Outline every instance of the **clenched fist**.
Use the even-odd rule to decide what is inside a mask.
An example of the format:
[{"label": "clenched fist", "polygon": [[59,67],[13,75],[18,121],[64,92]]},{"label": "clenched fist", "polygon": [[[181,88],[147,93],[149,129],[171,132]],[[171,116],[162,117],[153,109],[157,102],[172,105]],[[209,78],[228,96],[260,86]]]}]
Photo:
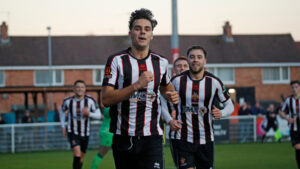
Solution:
[{"label": "clenched fist", "polygon": [[148,83],[152,81],[153,81],[154,77],[152,73],[153,72],[147,71],[143,71],[145,72],[142,72],[140,76],[138,81],[137,82],[133,84],[134,89],[137,90],[141,89],[145,87],[147,87]]}]

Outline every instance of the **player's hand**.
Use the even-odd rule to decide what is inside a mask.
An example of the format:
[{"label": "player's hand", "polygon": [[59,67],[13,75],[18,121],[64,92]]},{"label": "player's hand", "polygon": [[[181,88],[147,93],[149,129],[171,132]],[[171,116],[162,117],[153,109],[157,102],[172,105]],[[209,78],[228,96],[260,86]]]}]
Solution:
[{"label": "player's hand", "polygon": [[68,117],[68,111],[65,111],[65,116]]},{"label": "player's hand", "polygon": [[88,107],[84,107],[83,110],[83,115],[85,116],[89,116],[90,114]]},{"label": "player's hand", "polygon": [[213,105],[212,108],[212,114],[215,119],[220,119],[222,117],[222,113],[221,113],[220,109],[219,109]]},{"label": "player's hand", "polygon": [[171,115],[171,116],[174,120],[176,117],[176,110],[172,110]]},{"label": "player's hand", "polygon": [[166,99],[170,101],[174,104],[178,104],[179,100],[179,98],[178,93],[174,90],[172,91],[167,91],[166,90],[165,95],[167,98]]},{"label": "player's hand", "polygon": [[177,120],[170,120],[169,124],[170,126],[170,130],[175,131],[179,130],[182,126],[181,127],[182,122]]},{"label": "player's hand", "polygon": [[148,71],[143,71],[145,72],[142,72],[140,76],[138,81],[137,82],[133,84],[134,89],[137,90],[141,89],[145,87],[147,87],[148,83],[152,81],[153,81],[154,77],[152,72]]},{"label": "player's hand", "polygon": [[293,124],[294,123],[294,119],[292,118],[288,118],[288,123]]},{"label": "player's hand", "polygon": [[67,135],[66,128],[62,128],[62,133],[65,138],[67,137]]}]

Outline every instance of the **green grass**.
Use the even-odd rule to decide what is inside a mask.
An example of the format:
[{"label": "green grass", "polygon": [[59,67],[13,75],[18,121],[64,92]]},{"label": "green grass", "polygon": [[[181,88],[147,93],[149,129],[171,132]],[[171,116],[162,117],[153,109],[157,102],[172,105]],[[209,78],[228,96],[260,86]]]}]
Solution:
[{"label": "green grass", "polygon": [[[289,142],[285,142],[283,143],[269,143],[261,144],[257,143],[241,144],[216,144],[215,149],[215,169],[293,169],[297,168],[295,159],[294,150]],[[65,169],[72,168],[72,164],[73,156],[71,151],[49,151],[45,152],[33,152],[27,153],[5,154],[0,154],[0,168],[7,169]],[[105,169],[114,169],[114,163],[111,150],[105,157],[100,168]],[[170,152],[169,147],[165,146],[165,159],[166,169],[175,169]],[[83,169],[89,169],[93,158],[97,151],[98,150],[88,150],[84,163]]]}]

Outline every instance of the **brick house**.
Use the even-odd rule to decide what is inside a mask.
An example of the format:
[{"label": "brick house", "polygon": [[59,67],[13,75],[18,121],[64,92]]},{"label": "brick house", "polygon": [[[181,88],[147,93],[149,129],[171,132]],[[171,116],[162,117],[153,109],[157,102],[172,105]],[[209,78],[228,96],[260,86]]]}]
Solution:
[{"label": "brick house", "polygon": [[[49,80],[52,79],[52,86],[58,88],[72,85],[75,80],[80,79],[85,80],[89,86],[93,86],[100,87],[104,71],[104,65],[109,55],[121,50],[126,49],[130,44],[130,39],[126,36],[52,36],[52,77],[49,78],[48,53],[48,36],[13,36],[9,37],[7,33],[7,25],[2,24],[1,28],[0,51],[0,112],[9,112],[15,106],[24,105],[24,93],[12,93],[4,92],[8,89],[16,89],[20,87],[27,88],[44,88],[46,90],[49,85]],[[291,80],[300,80],[300,54],[299,49],[290,34],[250,35],[236,35],[232,34],[230,25],[228,22],[223,26],[223,35],[182,35],[179,37],[180,43],[180,51],[183,56],[189,46],[198,44],[204,46],[208,52],[208,62],[207,66],[208,70],[221,78],[227,87],[235,89],[234,98],[237,100],[243,97],[253,104],[254,100],[271,101],[281,102],[281,94],[285,97],[290,94],[290,89],[289,84]],[[171,59],[170,35],[155,36],[151,44],[151,49],[167,57],[171,64]],[[61,104],[64,98],[72,94],[69,90],[64,92],[53,93],[52,100],[56,103]],[[42,97],[50,99],[48,93],[44,96],[34,96],[31,92],[27,92],[27,97],[38,97],[37,102],[38,105],[43,105],[45,102]],[[97,97],[96,92],[89,92],[92,96]],[[27,104],[32,105],[33,101],[29,98]]]}]

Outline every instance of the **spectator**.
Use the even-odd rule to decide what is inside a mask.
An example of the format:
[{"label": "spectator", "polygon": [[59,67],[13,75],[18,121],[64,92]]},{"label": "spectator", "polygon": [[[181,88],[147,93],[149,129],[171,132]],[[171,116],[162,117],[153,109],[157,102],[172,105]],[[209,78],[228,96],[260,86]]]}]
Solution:
[{"label": "spectator", "polygon": [[[25,126],[24,131],[22,138],[22,144],[24,145],[25,149],[28,149],[29,150],[33,148],[33,133],[32,126]],[[22,123],[33,123],[33,118],[32,118],[29,110],[27,110],[29,109],[25,110],[25,113],[23,118],[22,119]]]},{"label": "spectator", "polygon": [[0,124],[5,124],[5,122],[3,118],[2,119],[2,115],[0,115]]},{"label": "spectator", "polygon": [[23,118],[22,119],[22,123],[33,123],[33,118],[32,118],[29,110],[25,110],[25,114]]},{"label": "spectator", "polygon": [[248,108],[248,105],[245,101],[240,108],[238,112],[238,115],[251,115],[252,113],[251,109]]},{"label": "spectator", "polygon": [[54,113],[55,111],[54,118],[54,122],[59,122],[60,121],[59,116],[59,112],[58,107],[56,101],[54,104]]},{"label": "spectator", "polygon": [[265,115],[265,111],[263,107],[261,105],[259,101],[256,101],[255,106],[252,107],[252,114],[256,116],[263,117],[261,116]]},{"label": "spectator", "polygon": [[[249,137],[250,130],[250,126],[249,121],[248,119],[243,119],[243,118],[239,120],[239,135],[240,139],[239,137],[241,143],[242,143],[246,142]],[[247,102],[244,102],[240,108],[238,112],[239,116],[250,116],[252,113],[250,109],[249,110]]]}]

